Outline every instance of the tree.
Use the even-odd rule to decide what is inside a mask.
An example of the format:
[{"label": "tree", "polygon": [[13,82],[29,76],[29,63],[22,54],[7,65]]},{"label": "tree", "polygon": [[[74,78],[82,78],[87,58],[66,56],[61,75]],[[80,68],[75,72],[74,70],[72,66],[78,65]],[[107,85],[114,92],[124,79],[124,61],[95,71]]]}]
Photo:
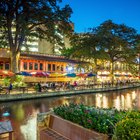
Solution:
[{"label": "tree", "polygon": [[22,0],[1,0],[0,3],[0,39],[1,47],[9,46],[10,50],[11,65],[11,69],[14,73],[19,71],[18,66],[21,49],[22,46],[26,44],[27,41],[32,41],[33,37],[46,39],[51,42],[59,42],[59,38],[56,33],[56,25],[58,26],[57,30],[58,30],[65,34],[69,35],[70,32],[72,28],[71,29],[70,22],[70,18],[72,11],[72,9],[67,4],[64,8],[60,8],[59,4],[62,0],[30,0],[26,1]]},{"label": "tree", "polygon": [[[98,39],[98,46],[102,51],[103,49],[104,55],[104,59],[109,60],[111,63],[111,68],[112,82],[113,80],[113,72],[114,74],[113,68],[114,62],[119,61],[124,61],[130,57],[130,56],[134,58],[136,54],[131,52],[134,52],[136,44],[138,37],[137,39],[138,34],[137,34],[136,30],[123,24],[116,24],[111,21],[112,20],[108,20],[104,22],[99,26],[95,29],[92,30],[95,32]],[[131,55],[133,54],[133,56]]]},{"label": "tree", "polygon": [[63,50],[62,53],[64,55],[67,57],[80,60],[80,61],[84,61],[89,63],[83,63],[83,64],[88,66],[92,64],[92,67],[93,65],[95,71],[93,72],[96,72],[97,63],[97,59],[100,58],[101,60],[100,53],[100,49],[99,51],[97,47],[96,47],[98,42],[95,35],[90,33],[91,32],[86,32],[88,33],[78,34],[75,33],[72,37],[70,41],[71,41],[72,48],[66,49]]},{"label": "tree", "polygon": [[89,32],[81,35],[76,35],[72,40],[72,48],[64,52],[66,53],[66,54],[75,58],[86,60],[88,59],[91,62],[95,64],[95,70],[98,68],[97,59],[109,61],[111,62],[111,67],[110,65],[111,71],[112,80],[113,82],[113,78],[114,68],[113,70],[114,64],[115,62],[119,61],[127,63],[135,59],[136,57],[136,46],[138,39],[138,35],[135,29],[134,29],[123,24],[116,24],[111,21],[112,20],[107,20],[97,27],[93,28],[91,28]]}]

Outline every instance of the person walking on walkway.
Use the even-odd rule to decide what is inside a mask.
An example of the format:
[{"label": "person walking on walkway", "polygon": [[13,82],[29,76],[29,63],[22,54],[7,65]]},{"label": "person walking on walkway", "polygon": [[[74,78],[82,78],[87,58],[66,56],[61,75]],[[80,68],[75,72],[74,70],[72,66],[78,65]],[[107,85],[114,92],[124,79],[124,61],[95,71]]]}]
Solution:
[{"label": "person walking on walkway", "polygon": [[13,87],[12,83],[10,83],[7,89],[7,90],[6,94],[10,94],[10,93],[13,88]]},{"label": "person walking on walkway", "polygon": [[40,83],[37,84],[38,88],[38,92],[42,92],[42,88]]}]

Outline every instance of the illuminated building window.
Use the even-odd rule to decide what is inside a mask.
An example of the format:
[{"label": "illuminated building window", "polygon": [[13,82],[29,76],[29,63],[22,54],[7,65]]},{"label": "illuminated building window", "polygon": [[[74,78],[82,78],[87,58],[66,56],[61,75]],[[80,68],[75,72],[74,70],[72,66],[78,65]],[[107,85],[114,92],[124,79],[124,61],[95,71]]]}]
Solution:
[{"label": "illuminated building window", "polygon": [[34,63],[34,69],[37,70],[38,70],[38,63]]},{"label": "illuminated building window", "polygon": [[33,63],[31,61],[29,64],[29,70],[33,70]]},{"label": "illuminated building window", "polygon": [[52,70],[55,71],[55,64],[52,65]]},{"label": "illuminated building window", "polygon": [[26,69],[27,71],[27,62],[24,62],[23,66],[25,71]]},{"label": "illuminated building window", "polygon": [[51,71],[51,64],[48,64],[48,71]]},{"label": "illuminated building window", "polygon": [[9,63],[5,63],[5,70],[9,70],[10,68],[10,67]]},{"label": "illuminated building window", "polygon": [[61,65],[61,71],[63,71],[63,65]]},{"label": "illuminated building window", "polygon": [[43,65],[44,64],[40,63],[40,70],[43,70]]},{"label": "illuminated building window", "polygon": [[0,70],[3,70],[3,64],[4,63],[0,62]]},{"label": "illuminated building window", "polygon": [[60,70],[60,66],[57,66],[57,70]]}]

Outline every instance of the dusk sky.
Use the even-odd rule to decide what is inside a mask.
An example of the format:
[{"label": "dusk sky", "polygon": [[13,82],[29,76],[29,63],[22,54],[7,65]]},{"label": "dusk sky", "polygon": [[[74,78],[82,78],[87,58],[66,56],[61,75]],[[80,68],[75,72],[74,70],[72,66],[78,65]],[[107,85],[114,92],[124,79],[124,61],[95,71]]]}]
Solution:
[{"label": "dusk sky", "polygon": [[127,26],[135,28],[138,32],[139,34],[140,32],[140,0],[63,0],[63,4],[69,4],[72,9],[73,9],[73,13],[71,19],[74,22],[75,26],[75,32],[83,32],[87,31],[88,28],[99,26],[101,23],[109,19],[110,19],[115,23],[121,24],[122,23],[126,24]]}]

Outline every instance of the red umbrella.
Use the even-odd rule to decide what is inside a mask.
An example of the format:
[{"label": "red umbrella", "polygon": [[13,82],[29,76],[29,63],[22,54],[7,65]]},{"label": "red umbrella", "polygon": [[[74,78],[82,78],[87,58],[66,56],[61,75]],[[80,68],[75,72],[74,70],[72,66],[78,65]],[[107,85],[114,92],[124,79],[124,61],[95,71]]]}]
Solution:
[{"label": "red umbrella", "polygon": [[50,75],[44,72],[31,72],[32,75],[38,77],[48,77]]},{"label": "red umbrella", "polygon": [[76,75],[79,77],[84,77],[88,76],[84,73],[80,73]]}]

